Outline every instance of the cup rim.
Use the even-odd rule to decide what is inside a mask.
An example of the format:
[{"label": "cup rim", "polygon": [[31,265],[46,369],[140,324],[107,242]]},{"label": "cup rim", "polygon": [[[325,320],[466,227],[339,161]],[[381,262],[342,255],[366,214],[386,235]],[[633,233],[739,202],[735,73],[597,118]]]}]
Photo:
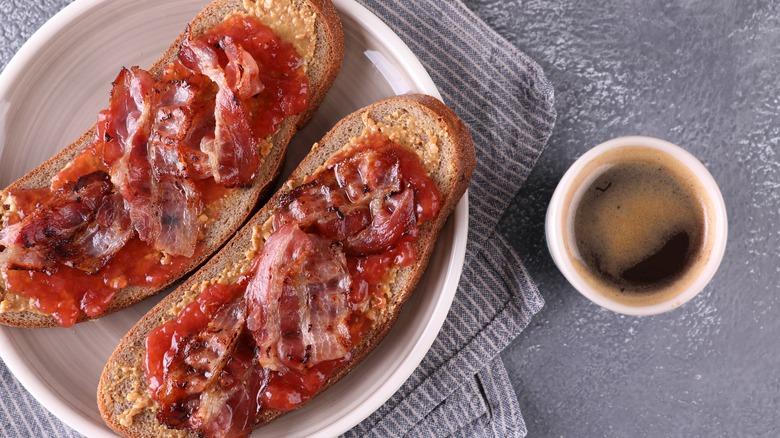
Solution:
[{"label": "cup rim", "polygon": [[[608,140],[592,148],[576,160],[569,168],[559,182],[550,201],[546,214],[545,231],[548,249],[557,267],[572,286],[580,293],[594,303],[609,310],[628,315],[654,315],[672,310],[689,301],[701,292],[714,276],[724,257],[728,233],[728,219],[724,201],[718,185],[706,167],[691,153],[679,146],[659,138],[644,136],[625,136]],[[647,147],[665,152],[691,170],[697,178],[711,202],[714,210],[712,226],[714,238],[711,255],[699,274],[682,292],[662,302],[649,305],[629,305],[618,302],[600,293],[587,283],[574,266],[566,250],[563,236],[562,219],[566,196],[569,192],[573,183],[589,163],[606,153],[623,147]]]}]

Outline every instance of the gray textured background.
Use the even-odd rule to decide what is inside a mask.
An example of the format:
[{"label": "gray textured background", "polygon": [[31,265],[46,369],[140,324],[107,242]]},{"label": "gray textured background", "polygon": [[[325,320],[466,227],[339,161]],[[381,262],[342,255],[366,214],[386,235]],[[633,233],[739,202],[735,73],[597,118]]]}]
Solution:
[{"label": "gray textured background", "polygon": [[[542,66],[556,88],[558,123],[548,147],[501,225],[524,257],[548,304],[526,330],[502,355],[517,392],[531,436],[780,436],[780,327],[778,290],[780,286],[780,160],[777,155],[780,135],[780,2],[727,0],[646,1],[638,0],[466,0],[467,5]],[[556,269],[545,248],[543,224],[546,207],[559,178],[580,154],[606,139],[629,134],[658,136],[686,147],[707,166],[720,184],[730,216],[730,237],[725,259],[713,282],[696,299],[672,313],[651,317],[625,317],[600,309],[576,293]],[[11,23],[2,23],[0,45],[18,45],[19,30]],[[69,2],[65,0],[38,1],[46,11]],[[13,12],[15,0],[0,0],[0,6]]]},{"label": "gray textured background", "polygon": [[[469,7],[541,65],[556,88],[557,127],[544,154],[502,224],[525,259],[548,304],[503,355],[532,436],[780,436],[780,297],[780,158],[780,2],[717,0],[659,2],[636,0],[545,1],[467,0]],[[573,161],[592,146],[610,138],[628,134],[654,135],[684,146],[705,164],[719,183],[729,212],[729,242],[722,266],[709,286],[694,301],[668,314],[651,317],[625,317],[603,310],[579,295],[558,272],[545,248],[543,220],[547,205],[558,180]]]}]

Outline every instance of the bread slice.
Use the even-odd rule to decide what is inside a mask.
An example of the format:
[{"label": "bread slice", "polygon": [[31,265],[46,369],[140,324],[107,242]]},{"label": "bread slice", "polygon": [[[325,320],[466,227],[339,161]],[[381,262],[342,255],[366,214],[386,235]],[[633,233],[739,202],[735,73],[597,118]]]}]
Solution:
[{"label": "bread slice", "polygon": [[[154,404],[149,397],[142,366],[145,353],[144,342],[151,330],[176,317],[179,310],[194,299],[207,285],[216,281],[228,281],[247,269],[268,235],[268,224],[274,213],[280,197],[311,175],[335,152],[371,129],[379,129],[396,142],[414,147],[422,157],[428,174],[437,185],[442,197],[440,214],[433,220],[421,224],[415,248],[417,257],[413,264],[398,269],[390,286],[390,298],[369,331],[351,351],[351,359],[323,386],[325,390],[343,377],[374,349],[387,333],[422,276],[441,229],[466,189],[475,165],[475,158],[472,140],[464,123],[438,99],[424,95],[405,95],[382,100],[348,116],[331,129],[303,160],[288,180],[263,208],[249,221],[219,253],[139,321],[120,342],[104,370],[98,388],[98,404],[105,422],[120,435],[135,437],[197,435],[196,433],[170,430],[157,421]],[[259,425],[267,424],[283,413],[276,411],[265,411]]]},{"label": "bread slice", "polygon": [[[304,59],[306,71],[309,81],[309,107],[304,113],[285,119],[272,140],[273,145],[251,186],[233,191],[222,203],[219,216],[207,230],[203,241],[206,249],[201,255],[195,257],[163,287],[129,286],[121,289],[103,315],[125,308],[159,292],[201,264],[225,243],[256,209],[259,200],[267,195],[282,169],[287,146],[295,132],[307,122],[324,98],[340,69],[343,55],[343,30],[335,7],[330,0],[255,0],[214,0],[199,13],[188,25],[195,38],[233,12],[253,12],[279,36],[294,46]],[[19,189],[48,187],[52,178],[83,149],[91,144],[95,135],[95,125],[72,144],[9,186],[8,189]],[[57,325],[52,317],[35,312],[28,299],[5,291],[4,281],[0,277],[0,304],[5,299],[14,306],[0,305],[0,324],[31,328]],[[165,66],[177,57],[180,44],[187,36],[184,31],[155,64],[149,70],[153,77],[159,78]],[[306,27],[302,22],[308,17],[313,17],[313,26]],[[82,315],[79,321],[89,319]]]}]

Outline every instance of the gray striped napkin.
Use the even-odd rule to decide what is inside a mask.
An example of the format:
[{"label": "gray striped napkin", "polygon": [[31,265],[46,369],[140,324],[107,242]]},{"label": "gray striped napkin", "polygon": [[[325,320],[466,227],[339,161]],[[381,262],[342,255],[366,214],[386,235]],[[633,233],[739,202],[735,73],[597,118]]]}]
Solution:
[{"label": "gray striped napkin", "polygon": [[[526,432],[516,396],[498,354],[526,327],[530,319],[543,305],[542,298],[515,251],[496,230],[497,222],[529,174],[551,134],[555,121],[552,87],[537,64],[497,34],[457,0],[422,0],[411,2],[400,0],[359,0],[393,29],[417,55],[433,78],[445,100],[468,125],[477,147],[477,168],[470,186],[469,238],[462,278],[451,310],[439,336],[419,367],[397,393],[376,412],[349,432],[346,436],[524,436]],[[78,436],[33,400],[0,361],[0,436]],[[70,0],[48,0],[28,3],[11,0],[0,0],[0,22],[14,24],[0,34],[0,68],[4,67],[23,42],[47,19],[67,4]]]}]

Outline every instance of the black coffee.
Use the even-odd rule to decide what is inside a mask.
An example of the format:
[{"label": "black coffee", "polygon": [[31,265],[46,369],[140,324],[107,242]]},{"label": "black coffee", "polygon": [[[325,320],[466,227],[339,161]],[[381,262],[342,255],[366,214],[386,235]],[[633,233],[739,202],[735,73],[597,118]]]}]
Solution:
[{"label": "black coffee", "polygon": [[704,208],[694,182],[677,171],[656,160],[634,160],[610,165],[587,187],[575,208],[574,227],[574,238],[580,258],[602,282],[621,292],[646,294],[666,287],[678,280],[697,260],[701,251],[706,227]]}]

